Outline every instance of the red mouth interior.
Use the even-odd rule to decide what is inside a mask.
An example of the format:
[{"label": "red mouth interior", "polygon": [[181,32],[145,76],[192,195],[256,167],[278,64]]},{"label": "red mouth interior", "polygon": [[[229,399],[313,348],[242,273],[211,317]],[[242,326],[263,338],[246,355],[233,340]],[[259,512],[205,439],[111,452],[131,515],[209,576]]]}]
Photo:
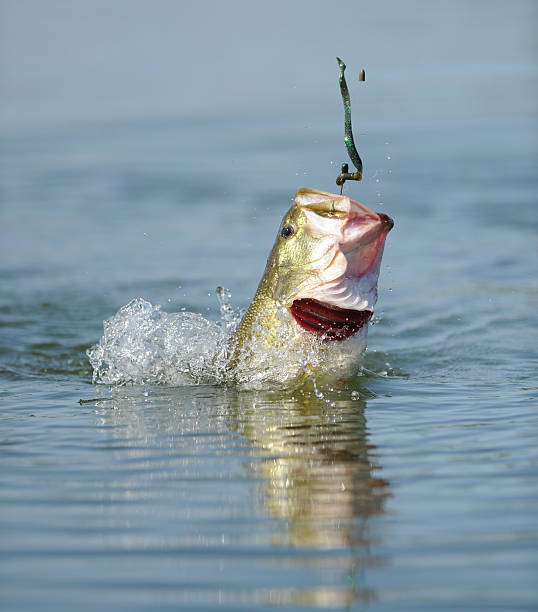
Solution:
[{"label": "red mouth interior", "polygon": [[297,323],[307,330],[323,336],[324,340],[339,341],[345,340],[356,333],[368,322],[373,313],[369,310],[358,311],[350,309],[344,309],[309,298],[295,300],[292,304],[290,310]]}]

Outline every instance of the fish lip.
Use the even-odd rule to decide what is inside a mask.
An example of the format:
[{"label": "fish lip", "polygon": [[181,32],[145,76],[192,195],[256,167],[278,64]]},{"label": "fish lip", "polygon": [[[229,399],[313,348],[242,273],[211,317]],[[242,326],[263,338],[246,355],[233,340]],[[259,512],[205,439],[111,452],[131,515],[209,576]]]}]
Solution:
[{"label": "fish lip", "polygon": [[394,223],[393,219],[386,214],[377,212],[377,214],[382,224],[382,232],[386,232],[387,233],[394,227]]},{"label": "fish lip", "polygon": [[339,244],[340,250],[348,261],[347,272],[348,276],[359,279],[374,270],[378,275],[387,234],[394,227],[394,221],[384,213],[376,212],[358,203],[351,201],[351,208],[346,222],[342,229],[342,238]]},{"label": "fish lip", "polygon": [[303,187],[298,190],[294,199],[294,203],[300,208],[311,211],[315,213],[324,212],[331,212],[340,213],[348,217],[346,225],[351,221],[360,219],[363,224],[369,221],[374,222],[379,222],[381,225],[378,231],[388,233],[394,225],[394,221],[386,214],[377,212],[360,203],[344,195],[336,194],[315,189]]},{"label": "fish lip", "polygon": [[[343,238],[340,244],[344,253],[365,246],[383,234],[387,234],[394,226],[394,221],[387,214],[374,211],[357,202],[350,200],[350,208],[347,219],[342,232]],[[353,229],[357,229],[371,224],[371,227],[363,233],[353,237]]]}]

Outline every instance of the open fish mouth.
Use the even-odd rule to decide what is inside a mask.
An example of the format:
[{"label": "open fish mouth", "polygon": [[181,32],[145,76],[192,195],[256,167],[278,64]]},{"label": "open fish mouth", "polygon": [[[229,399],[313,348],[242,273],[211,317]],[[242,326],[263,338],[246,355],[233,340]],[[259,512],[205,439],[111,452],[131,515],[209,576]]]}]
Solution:
[{"label": "open fish mouth", "polygon": [[386,237],[394,225],[392,219],[344,196],[336,196],[325,192],[303,189],[298,192],[295,200],[307,218],[307,229],[312,236],[332,237],[333,243],[323,264],[316,271],[316,282],[299,290],[288,307],[297,324],[306,330],[320,336],[323,340],[342,341],[359,332],[371,319],[377,296],[377,280]]},{"label": "open fish mouth", "polygon": [[342,341],[357,333],[372,317],[373,311],[368,309],[358,310],[343,308],[330,304],[321,302],[312,298],[295,299],[290,308],[291,313],[298,324],[305,329],[316,334],[329,341]]}]

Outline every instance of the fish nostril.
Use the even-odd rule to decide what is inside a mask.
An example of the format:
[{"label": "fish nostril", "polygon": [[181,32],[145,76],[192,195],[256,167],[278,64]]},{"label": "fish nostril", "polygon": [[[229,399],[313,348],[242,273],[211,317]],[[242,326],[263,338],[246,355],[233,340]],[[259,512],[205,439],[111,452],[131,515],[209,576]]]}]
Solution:
[{"label": "fish nostril", "polygon": [[393,227],[394,225],[394,221],[387,215],[383,213],[378,213],[378,215],[380,219],[385,227],[386,231],[390,231]]}]

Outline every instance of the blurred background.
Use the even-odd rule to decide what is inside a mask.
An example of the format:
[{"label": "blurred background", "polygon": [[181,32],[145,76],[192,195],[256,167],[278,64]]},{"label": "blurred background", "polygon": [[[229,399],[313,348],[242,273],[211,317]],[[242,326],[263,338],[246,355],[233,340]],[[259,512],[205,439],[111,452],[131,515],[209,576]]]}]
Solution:
[{"label": "blurred background", "polygon": [[334,84],[335,56],[339,54],[354,72],[365,66],[368,80],[360,95],[360,117],[443,117],[535,113],[538,81],[536,58],[538,6],[533,0],[411,1],[386,0],[382,2],[344,0],[334,5],[323,1],[263,2],[235,1],[194,3],[169,0],[96,0],[90,3],[79,0],[1,0],[0,51],[1,119],[3,127],[157,118],[259,116],[318,111],[339,112],[339,94]]}]

